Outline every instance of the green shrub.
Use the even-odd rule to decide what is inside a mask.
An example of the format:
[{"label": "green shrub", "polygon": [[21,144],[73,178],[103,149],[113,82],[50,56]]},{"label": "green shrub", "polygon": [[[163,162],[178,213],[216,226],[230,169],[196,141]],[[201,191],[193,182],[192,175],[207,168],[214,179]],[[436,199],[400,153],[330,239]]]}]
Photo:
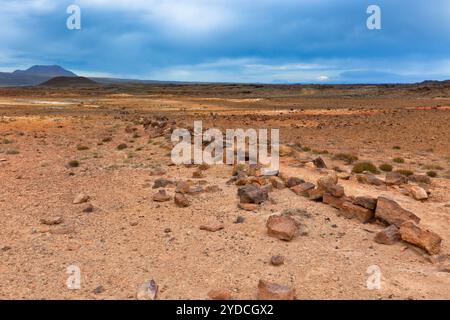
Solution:
[{"label": "green shrub", "polygon": [[127,148],[128,147],[127,144],[123,143],[121,145],[120,143],[117,147],[118,150],[123,150]]},{"label": "green shrub", "polygon": [[410,176],[414,174],[414,172],[410,170],[401,169],[399,170],[394,171],[398,173],[399,173],[405,176]]},{"label": "green shrub", "polygon": [[78,145],[77,148],[77,150],[82,151],[89,150],[89,147],[82,145]]},{"label": "green shrub", "polygon": [[9,149],[8,151],[7,149],[5,153],[8,155],[16,155],[20,153],[17,149]]},{"label": "green shrub", "polygon": [[79,167],[80,164],[79,161],[75,160],[72,160],[68,162],[68,166],[74,168]]},{"label": "green shrub", "polygon": [[442,166],[434,164],[427,164],[429,165],[424,165],[423,168],[427,170],[444,170],[444,168]]},{"label": "green shrub", "polygon": [[360,162],[354,165],[352,172],[355,173],[362,173],[366,171],[370,172],[375,174],[379,172],[377,168],[373,163],[368,161],[363,161],[365,162]]},{"label": "green shrub", "polygon": [[432,170],[431,170],[427,172],[427,175],[430,177],[434,178],[438,176],[437,172]]},{"label": "green shrub", "polygon": [[358,158],[356,155],[344,153],[338,153],[333,156],[333,160],[339,160],[343,161],[347,164],[351,164],[359,159]]},{"label": "green shrub", "polygon": [[401,164],[405,163],[405,160],[403,158],[397,157],[393,159],[393,162]]},{"label": "green shrub", "polygon": [[385,172],[391,172],[393,170],[393,166],[389,164],[388,164],[384,163],[386,164],[381,164],[379,167],[379,169]]}]

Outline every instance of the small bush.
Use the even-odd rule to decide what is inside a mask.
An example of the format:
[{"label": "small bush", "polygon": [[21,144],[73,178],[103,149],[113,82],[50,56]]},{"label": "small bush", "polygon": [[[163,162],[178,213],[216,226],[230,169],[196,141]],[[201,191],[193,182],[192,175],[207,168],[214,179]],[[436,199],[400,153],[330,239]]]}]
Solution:
[{"label": "small bush", "polygon": [[397,157],[393,159],[393,162],[401,164],[405,163],[405,160],[403,158]]},{"label": "small bush", "polygon": [[120,143],[117,147],[118,150],[123,150],[127,148],[128,147],[127,144],[123,143],[121,145]]},{"label": "small bush", "polygon": [[102,142],[106,143],[107,142],[111,142],[112,141],[112,137],[108,136],[109,137],[104,137],[102,140]]},{"label": "small bush", "polygon": [[302,147],[302,149],[304,152],[308,152],[311,151],[311,148],[307,147]]},{"label": "small bush", "polygon": [[7,149],[5,153],[8,155],[16,155],[20,153],[18,150],[14,149],[9,149],[8,151]]},{"label": "small bush", "polygon": [[1,142],[1,144],[11,144],[14,142],[12,141],[7,139],[3,139]]},{"label": "small bush", "polygon": [[329,154],[329,151],[327,150],[314,150],[312,151],[314,154],[321,155]]},{"label": "small bush", "polygon": [[402,148],[399,146],[393,146],[393,149],[395,150],[399,150]]},{"label": "small bush", "polygon": [[356,155],[344,153],[338,153],[333,156],[333,160],[339,160],[343,161],[347,164],[351,164],[359,159],[358,158]]},{"label": "small bush", "polygon": [[79,161],[75,160],[72,160],[68,162],[68,166],[74,168],[79,167],[80,164]]},{"label": "small bush", "polygon": [[431,170],[427,172],[427,175],[430,177],[434,178],[438,176],[437,172],[432,170]]},{"label": "small bush", "polygon": [[444,170],[444,168],[439,165],[433,164],[427,164],[429,165],[424,165],[423,168],[427,170]]},{"label": "small bush", "polygon": [[354,165],[352,172],[355,173],[362,173],[366,171],[370,172],[375,174],[379,172],[377,168],[372,162],[367,161],[365,162],[360,162]]},{"label": "small bush", "polygon": [[396,172],[401,174],[405,176],[410,176],[414,174],[415,173],[410,170],[400,169],[401,170],[396,170]]},{"label": "small bush", "polygon": [[77,150],[82,151],[89,150],[89,147],[82,145],[78,145],[77,148]]},{"label": "small bush", "polygon": [[386,164],[381,164],[379,167],[379,169],[385,172],[391,172],[393,170],[393,166],[389,164],[388,164],[384,163]]}]

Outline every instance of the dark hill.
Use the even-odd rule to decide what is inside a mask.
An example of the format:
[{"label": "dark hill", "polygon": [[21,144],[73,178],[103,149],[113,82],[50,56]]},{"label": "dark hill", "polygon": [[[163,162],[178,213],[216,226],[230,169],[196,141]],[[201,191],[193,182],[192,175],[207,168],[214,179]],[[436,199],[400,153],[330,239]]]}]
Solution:
[{"label": "dark hill", "polygon": [[40,84],[40,86],[53,87],[85,87],[94,86],[98,85],[98,83],[90,79],[83,77],[55,77],[51,79]]}]

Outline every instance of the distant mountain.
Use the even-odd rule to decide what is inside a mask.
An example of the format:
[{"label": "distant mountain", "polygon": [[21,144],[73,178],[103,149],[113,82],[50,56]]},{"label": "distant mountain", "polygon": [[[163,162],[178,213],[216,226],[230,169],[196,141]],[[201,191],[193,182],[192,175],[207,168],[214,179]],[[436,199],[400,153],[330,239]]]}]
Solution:
[{"label": "distant mountain", "polygon": [[98,85],[98,83],[88,78],[82,77],[70,77],[63,76],[59,77],[55,77],[39,85],[41,86],[52,87],[88,87]]},{"label": "distant mountain", "polygon": [[49,66],[43,65],[35,65],[26,70],[17,70],[13,72],[13,74],[20,75],[44,75],[54,77],[60,76],[73,77],[77,77],[77,75],[76,74],[61,67],[56,65]]},{"label": "distant mountain", "polygon": [[11,73],[0,72],[0,86],[31,86],[38,85],[55,77],[63,76],[68,77],[77,77],[76,74],[61,67],[56,65],[47,66],[43,65],[35,65],[26,70],[17,70]]}]

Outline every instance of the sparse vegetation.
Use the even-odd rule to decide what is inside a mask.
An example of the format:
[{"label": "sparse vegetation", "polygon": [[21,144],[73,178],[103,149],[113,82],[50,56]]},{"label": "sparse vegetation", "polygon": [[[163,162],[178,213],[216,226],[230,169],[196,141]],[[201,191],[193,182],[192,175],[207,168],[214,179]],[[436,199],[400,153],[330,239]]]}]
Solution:
[{"label": "sparse vegetation", "polygon": [[325,150],[314,150],[312,151],[314,154],[321,155],[329,154],[329,151]]},{"label": "sparse vegetation", "polygon": [[111,142],[112,141],[112,137],[108,136],[109,137],[104,137],[102,140],[103,143]]},{"label": "sparse vegetation", "polygon": [[78,151],[82,151],[89,150],[89,147],[88,147],[84,145],[78,145],[77,148]]},{"label": "sparse vegetation", "polygon": [[302,149],[304,152],[308,152],[311,151],[311,148],[307,147],[302,147]]},{"label": "sparse vegetation", "polygon": [[372,162],[368,161],[363,161],[365,162],[360,162],[354,165],[352,172],[355,173],[362,173],[367,171],[375,174],[379,173],[379,171],[375,165]]},{"label": "sparse vegetation", "polygon": [[402,148],[399,146],[393,146],[393,149],[395,150],[399,150]]},{"label": "sparse vegetation", "polygon": [[7,139],[3,139],[1,142],[1,144],[11,144],[14,142],[12,141]]},{"label": "sparse vegetation", "polygon": [[381,164],[379,167],[380,170],[386,172],[391,172],[393,170],[393,166],[389,164],[383,163],[385,164]]},{"label": "sparse vegetation", "polygon": [[10,149],[6,150],[5,154],[10,155],[16,155],[20,153],[20,151],[16,149]]},{"label": "sparse vegetation", "polygon": [[120,144],[117,146],[117,150],[123,150],[127,148],[128,147],[127,144],[123,143],[121,144]]},{"label": "sparse vegetation", "polygon": [[424,165],[423,168],[427,170],[436,170],[440,171],[445,169],[442,166],[434,164],[427,164],[429,165]]},{"label": "sparse vegetation", "polygon": [[79,161],[75,160],[72,160],[68,162],[68,166],[74,168],[79,167],[80,165]]},{"label": "sparse vegetation", "polygon": [[356,155],[345,153],[338,153],[333,156],[333,160],[338,160],[343,161],[347,164],[351,164],[358,160],[358,158]]},{"label": "sparse vegetation", "polygon": [[394,157],[392,161],[396,163],[402,164],[406,162],[405,161],[404,159],[400,157],[396,157],[395,159]]},{"label": "sparse vegetation", "polygon": [[434,178],[438,176],[437,172],[432,170],[431,170],[426,173],[429,177],[430,177]]},{"label": "sparse vegetation", "polygon": [[394,171],[408,177],[409,176],[413,175],[414,173],[413,171],[405,169],[401,169]]}]

